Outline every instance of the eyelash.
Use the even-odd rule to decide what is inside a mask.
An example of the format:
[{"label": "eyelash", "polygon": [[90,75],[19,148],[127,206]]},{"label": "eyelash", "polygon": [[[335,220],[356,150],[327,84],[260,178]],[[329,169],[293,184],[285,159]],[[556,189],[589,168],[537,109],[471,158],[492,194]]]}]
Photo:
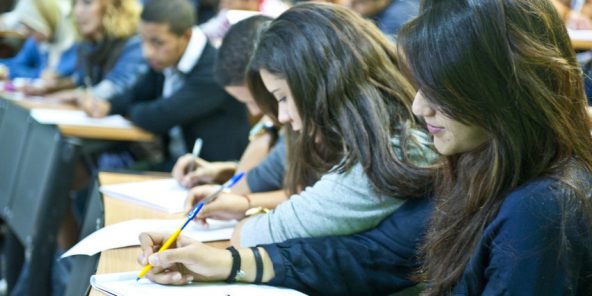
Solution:
[{"label": "eyelash", "polygon": [[279,103],[286,101],[286,97],[283,97],[279,99],[278,102]]}]

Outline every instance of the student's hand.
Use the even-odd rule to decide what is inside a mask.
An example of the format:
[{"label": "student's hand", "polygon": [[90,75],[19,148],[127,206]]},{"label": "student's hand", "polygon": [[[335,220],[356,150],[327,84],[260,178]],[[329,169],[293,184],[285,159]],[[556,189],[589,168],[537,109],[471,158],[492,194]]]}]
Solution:
[{"label": "student's hand", "polygon": [[[250,206],[249,200],[244,196],[237,194],[224,192],[219,194],[217,198],[203,207],[196,217],[197,221],[205,222],[205,218],[210,218],[222,220],[242,219]],[[188,214],[192,210],[195,205],[214,192],[219,189],[219,186],[213,185],[204,185],[193,188],[189,193],[185,203],[185,210]]]},{"label": "student's hand", "polygon": [[572,11],[568,14],[566,21],[565,22],[567,27],[571,29],[579,30],[588,29],[592,29],[592,20],[586,16],[578,12]]},{"label": "student's hand", "polygon": [[24,85],[18,89],[24,94],[24,95],[29,97],[34,96],[42,96],[47,94],[48,92],[48,88],[43,85],[43,83],[39,84],[28,84]]},{"label": "student's hand", "polygon": [[80,95],[77,99],[78,106],[85,112],[88,116],[96,118],[101,118],[106,117],[109,113],[111,109],[111,105],[108,101],[95,98],[91,95],[86,94],[84,95]]},{"label": "student's hand", "polygon": [[78,97],[80,93],[80,90],[74,89],[69,89],[49,94],[44,98],[56,101],[68,103],[72,103],[77,102]]},{"label": "student's hand", "polygon": [[172,175],[178,182],[182,186],[186,188],[190,188],[199,184],[204,184],[212,181],[210,177],[209,180],[202,180],[209,177],[203,173],[209,171],[212,171],[208,169],[210,163],[198,157],[197,158],[190,154],[185,154],[178,159],[174,166],[172,170]]},{"label": "student's hand", "polygon": [[57,84],[58,78],[59,80],[59,76],[55,71],[49,70],[44,70],[39,77],[43,84],[50,86]]},{"label": "student's hand", "polygon": [[140,240],[142,252],[138,257],[138,263],[143,266],[149,262],[153,267],[146,275],[148,279],[161,284],[181,285],[189,283],[194,280],[203,281],[217,281],[225,279],[230,273],[232,262],[232,258],[229,251],[208,246],[180,235],[169,249],[156,254],[161,245],[169,238],[170,234],[154,233],[141,233],[139,238]]},{"label": "student's hand", "polygon": [[192,154],[186,154],[178,159],[172,170],[172,176],[178,181],[180,185],[186,188],[190,188],[198,185],[212,183],[223,183],[233,175],[235,170],[235,166],[227,162],[209,162],[199,158],[194,157]]}]

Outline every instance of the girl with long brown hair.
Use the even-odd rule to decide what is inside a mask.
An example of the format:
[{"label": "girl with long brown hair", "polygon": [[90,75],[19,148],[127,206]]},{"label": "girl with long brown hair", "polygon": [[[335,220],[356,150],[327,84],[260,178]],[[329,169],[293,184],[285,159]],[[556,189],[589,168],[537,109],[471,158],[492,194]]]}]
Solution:
[{"label": "girl with long brown hair", "polygon": [[[409,201],[375,229],[355,236],[291,240],[281,244],[259,246],[262,263],[247,249],[238,250],[243,263],[239,266],[246,274],[242,281],[257,281],[295,288],[311,294],[337,295],[352,294],[389,294],[413,284],[410,279],[414,278],[427,282],[425,295],[590,295],[592,286],[592,127],[586,116],[586,106],[581,76],[565,28],[553,6],[546,0],[425,0],[419,16],[400,32],[399,41],[409,72],[419,89],[413,104],[414,113],[423,118],[429,131],[433,134],[435,147],[444,157],[435,181],[435,209],[428,224],[424,223],[430,212],[430,204],[424,200]],[[151,275],[158,282],[183,283],[188,277],[221,279],[233,274],[232,255],[184,239],[173,252],[151,256],[150,260],[165,268],[174,262],[184,262],[183,269]],[[151,248],[166,239],[154,234],[142,234],[144,255],[152,254]],[[413,251],[422,239],[421,253]]]},{"label": "girl with long brown hair", "polygon": [[[431,189],[431,171],[420,167],[429,163],[430,150],[426,134],[418,128],[410,108],[414,90],[398,69],[396,48],[373,24],[345,8],[332,5],[311,4],[299,6],[289,10],[273,21],[262,34],[247,71],[247,83],[259,105],[268,114],[277,115],[278,120],[293,131],[295,135],[287,137],[287,161],[286,184],[291,197],[269,213],[248,219],[235,229],[234,243],[246,246],[283,241],[292,238],[350,234],[372,228],[394,211],[407,199],[425,196]],[[224,194],[202,210],[208,215],[221,215],[225,205],[237,204],[244,207],[238,209],[243,214],[249,205],[242,196]],[[208,195],[204,191],[192,203]]]},{"label": "girl with long brown hair", "polygon": [[420,275],[429,282],[427,295],[461,294],[465,295],[519,293],[534,295],[590,294],[592,287],[592,200],[592,140],[582,83],[582,75],[562,21],[549,0],[516,0],[508,1],[480,0],[424,1],[420,16],[408,24],[399,36],[400,45],[409,67],[410,73],[419,90],[413,105],[413,112],[424,119],[428,129],[433,134],[435,147],[445,158],[435,181],[436,206],[422,251],[424,259]]}]

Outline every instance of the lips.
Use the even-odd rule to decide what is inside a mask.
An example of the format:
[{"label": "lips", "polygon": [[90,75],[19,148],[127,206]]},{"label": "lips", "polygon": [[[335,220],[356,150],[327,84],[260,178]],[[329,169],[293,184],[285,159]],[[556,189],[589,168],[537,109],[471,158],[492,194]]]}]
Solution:
[{"label": "lips", "polygon": [[427,124],[427,129],[430,134],[436,134],[440,132],[445,129],[442,127],[440,127],[429,124]]}]

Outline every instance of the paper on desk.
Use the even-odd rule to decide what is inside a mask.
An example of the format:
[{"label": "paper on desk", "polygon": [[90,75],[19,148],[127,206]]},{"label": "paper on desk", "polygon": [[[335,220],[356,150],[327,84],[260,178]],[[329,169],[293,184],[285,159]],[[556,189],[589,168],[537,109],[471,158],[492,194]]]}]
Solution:
[{"label": "paper on desk", "polygon": [[[139,245],[139,241],[138,237],[141,232],[159,232],[172,233],[185,222],[185,219],[164,220],[160,219],[137,219],[122,222],[107,226],[94,232],[79,242],[61,256],[63,258],[75,255],[87,255],[91,256],[105,250],[131,246]],[[237,220],[227,221],[208,219],[208,225],[205,226],[192,222],[183,230],[182,235],[202,242],[222,240],[227,240],[231,237],[234,227],[237,223]]]},{"label": "paper on desk", "polygon": [[188,193],[187,189],[179,185],[175,179],[170,178],[168,179],[154,180],[101,186],[99,191],[111,197],[134,202],[151,208],[170,213],[181,213],[184,209],[184,203]]},{"label": "paper on desk", "polygon": [[213,283],[194,283],[190,285],[176,286],[167,286],[154,283],[149,280],[144,278],[137,282],[135,281],[139,271],[135,272],[131,272],[106,274],[93,275],[90,279],[91,286],[96,289],[109,295],[125,296],[130,295],[155,296],[167,295],[186,296],[204,295],[213,296],[248,295],[267,296],[265,295],[276,296],[299,296],[304,294],[295,290],[283,288],[261,285],[245,284],[241,283],[237,284]]},{"label": "paper on desk", "polygon": [[568,34],[570,38],[570,39],[574,40],[587,41],[592,41],[592,30],[578,30],[568,29]]},{"label": "paper on desk", "polygon": [[111,128],[128,128],[133,127],[132,123],[119,115],[113,115],[102,118],[93,118],[86,115],[83,111],[75,110],[47,109],[41,108],[31,109],[31,116],[40,123],[45,124],[58,124],[82,126],[102,127]]}]

